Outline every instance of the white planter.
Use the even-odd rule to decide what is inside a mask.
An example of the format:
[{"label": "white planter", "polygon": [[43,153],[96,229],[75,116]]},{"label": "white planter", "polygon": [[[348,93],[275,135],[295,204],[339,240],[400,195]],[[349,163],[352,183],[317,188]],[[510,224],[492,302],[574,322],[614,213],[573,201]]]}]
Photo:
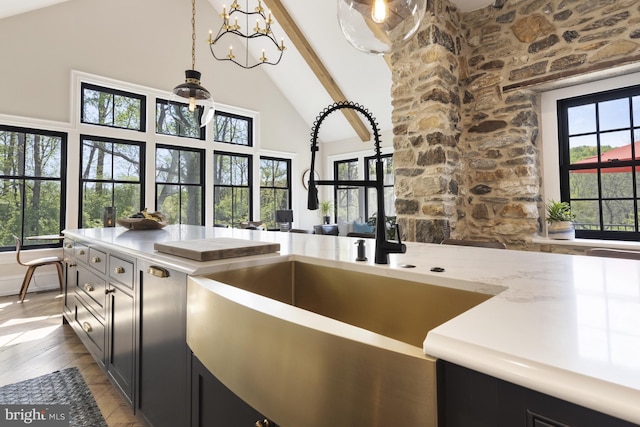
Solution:
[{"label": "white planter", "polygon": [[569,221],[550,222],[547,231],[548,237],[552,239],[563,240],[573,240],[575,237],[575,231],[573,223]]}]

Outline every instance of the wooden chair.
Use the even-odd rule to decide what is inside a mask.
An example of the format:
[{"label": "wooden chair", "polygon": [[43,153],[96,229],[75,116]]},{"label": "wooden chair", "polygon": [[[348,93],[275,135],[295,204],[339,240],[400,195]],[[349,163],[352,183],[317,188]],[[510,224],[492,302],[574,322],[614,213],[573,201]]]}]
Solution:
[{"label": "wooden chair", "polygon": [[441,244],[450,245],[470,246],[477,247],[481,247],[499,249],[506,249],[506,245],[504,243],[495,241],[478,241],[470,240],[448,239],[444,239]]},{"label": "wooden chair", "polygon": [[591,248],[586,251],[586,255],[590,256],[594,256],[625,259],[640,260],[640,252],[637,251],[623,250],[604,248]]},{"label": "wooden chair", "polygon": [[27,267],[27,269],[19,294],[19,301],[23,302],[27,292],[28,287],[35,271],[37,267],[48,265],[55,265],[57,270],[59,280],[60,290],[63,291],[63,258],[56,256],[38,258],[30,261],[22,261],[20,255],[22,246],[21,241],[18,237],[14,235],[16,246],[16,259],[19,265]]}]

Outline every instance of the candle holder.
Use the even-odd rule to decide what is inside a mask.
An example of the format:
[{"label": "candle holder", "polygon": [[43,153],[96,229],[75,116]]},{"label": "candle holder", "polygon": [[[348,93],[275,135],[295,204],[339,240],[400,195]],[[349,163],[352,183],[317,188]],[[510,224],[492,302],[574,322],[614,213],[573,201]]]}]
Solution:
[{"label": "candle holder", "polygon": [[115,227],[116,217],[116,208],[112,206],[109,206],[104,208],[103,219],[103,226],[106,227]]}]

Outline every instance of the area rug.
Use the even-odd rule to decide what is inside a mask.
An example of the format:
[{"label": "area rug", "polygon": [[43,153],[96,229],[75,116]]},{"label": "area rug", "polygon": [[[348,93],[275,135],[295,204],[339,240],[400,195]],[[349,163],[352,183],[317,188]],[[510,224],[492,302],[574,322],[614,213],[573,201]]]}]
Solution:
[{"label": "area rug", "polygon": [[0,405],[20,405],[27,404],[40,405],[45,404],[68,405],[69,415],[68,426],[108,427],[90,391],[78,369],[74,367],[58,371],[32,379],[0,387]]}]

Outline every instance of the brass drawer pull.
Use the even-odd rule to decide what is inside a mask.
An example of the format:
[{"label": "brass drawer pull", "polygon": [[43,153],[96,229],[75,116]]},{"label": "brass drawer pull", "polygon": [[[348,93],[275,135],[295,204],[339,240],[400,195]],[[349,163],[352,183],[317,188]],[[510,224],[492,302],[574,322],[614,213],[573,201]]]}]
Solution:
[{"label": "brass drawer pull", "polygon": [[72,249],[73,248],[73,244],[69,243],[67,243],[65,247],[68,249]]},{"label": "brass drawer pull", "polygon": [[91,263],[100,263],[101,261],[101,259],[100,258],[96,256],[97,257],[93,257],[91,261],[93,262]]},{"label": "brass drawer pull", "polygon": [[147,270],[147,273],[152,275],[156,277],[165,278],[169,277],[169,271],[163,268],[154,266],[150,266]]},{"label": "brass drawer pull", "polygon": [[84,331],[88,333],[92,332],[92,328],[90,324],[87,322],[83,322],[82,327]]},{"label": "brass drawer pull", "polygon": [[78,251],[78,255],[84,255],[85,253],[85,251],[81,249],[79,250]]},{"label": "brass drawer pull", "polygon": [[118,274],[122,274],[126,272],[125,271],[124,267],[120,266],[118,266],[114,268],[114,273]]},{"label": "brass drawer pull", "polygon": [[85,283],[83,286],[84,290],[88,292],[91,292],[95,290],[92,284],[88,283]]}]

